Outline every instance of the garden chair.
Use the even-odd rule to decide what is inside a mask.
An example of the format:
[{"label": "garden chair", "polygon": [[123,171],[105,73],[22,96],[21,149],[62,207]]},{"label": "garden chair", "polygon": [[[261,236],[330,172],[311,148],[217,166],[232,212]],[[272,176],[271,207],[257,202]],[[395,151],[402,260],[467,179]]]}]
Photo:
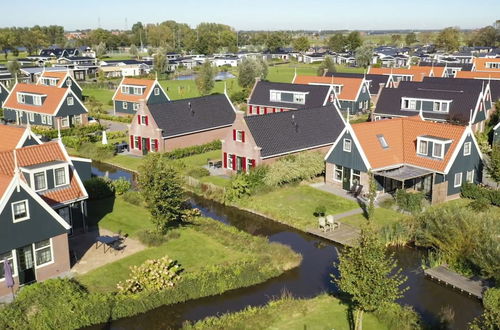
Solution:
[{"label": "garden chair", "polygon": [[327,228],[326,219],[323,217],[319,217],[318,219],[319,225],[319,229],[322,230],[324,231],[322,232],[326,232]]},{"label": "garden chair", "polygon": [[334,216],[332,215],[328,215],[326,218],[327,226],[328,226],[330,230],[334,230],[337,226],[336,225],[336,221],[335,223]]}]

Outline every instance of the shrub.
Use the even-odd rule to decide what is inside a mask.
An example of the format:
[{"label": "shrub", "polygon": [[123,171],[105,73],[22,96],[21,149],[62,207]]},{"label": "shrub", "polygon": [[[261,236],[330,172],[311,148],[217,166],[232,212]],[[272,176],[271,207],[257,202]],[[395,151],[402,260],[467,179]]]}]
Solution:
[{"label": "shrub", "polygon": [[89,158],[95,160],[100,161],[108,159],[114,156],[115,152],[115,147],[112,145],[106,145],[90,143],[83,143],[78,149],[78,153],[83,157]]},{"label": "shrub", "polygon": [[221,149],[221,140],[216,140],[206,144],[193,146],[184,148],[175,149],[169,152],[161,154],[168,159],[176,159],[183,158],[194,155],[204,153],[210,151],[217,150]]},{"label": "shrub", "polygon": [[120,138],[123,137],[123,138],[127,137],[127,132],[123,131],[110,131],[112,132],[107,132],[107,138],[110,139]]},{"label": "shrub", "polygon": [[472,202],[469,205],[470,208],[474,210],[479,212],[488,210],[488,209],[490,206],[490,200],[484,197],[479,197],[481,198],[476,199]]},{"label": "shrub", "polygon": [[88,136],[84,136],[80,137],[76,136],[63,136],[62,139],[63,144],[67,147],[73,148],[75,149],[79,149],[83,143],[95,142],[92,137]]},{"label": "shrub", "polygon": [[269,186],[279,186],[304,180],[308,180],[321,175],[324,173],[324,162],[323,155],[318,152],[306,152],[282,158],[270,165],[268,170],[264,179],[265,184]]},{"label": "shrub", "polygon": [[482,315],[474,320],[470,325],[470,330],[498,330],[500,323],[500,288],[490,288],[484,293],[483,300],[484,311]]},{"label": "shrub", "polygon": [[149,247],[157,246],[161,245],[167,241],[167,239],[164,234],[151,230],[142,230],[137,233],[140,242]]},{"label": "shrub", "polygon": [[133,118],[133,116],[115,116],[107,114],[97,114],[95,118],[100,119],[112,121],[126,123],[131,123]]},{"label": "shrub", "polygon": [[119,179],[112,181],[112,184],[117,195],[122,195],[131,189],[131,182],[122,177],[119,178]]},{"label": "shrub", "polygon": [[403,189],[399,189],[396,193],[396,203],[399,209],[403,211],[409,212],[415,214],[422,211],[422,203],[424,199],[424,194],[420,192],[408,192]]},{"label": "shrub", "polygon": [[196,167],[188,171],[187,175],[195,178],[199,178],[209,176],[210,174],[209,170],[205,169],[207,168],[200,167]]},{"label": "shrub", "polygon": [[385,246],[403,246],[407,244],[412,239],[411,235],[412,233],[406,222],[399,221],[393,224],[384,226],[380,229],[381,240],[384,242]]},{"label": "shrub", "polygon": [[250,93],[246,90],[240,90],[231,94],[230,98],[232,102],[237,103],[246,103],[247,98],[249,94]]},{"label": "shrub", "polygon": [[247,175],[245,173],[241,173],[239,174],[238,174],[232,179],[231,186],[227,192],[227,196],[226,196],[229,201],[234,201],[241,198],[245,196],[249,196],[251,192],[251,188],[248,179]]},{"label": "shrub", "polygon": [[109,197],[114,196],[115,191],[114,190],[114,186],[109,178],[103,177],[92,177],[84,182],[85,189],[86,189],[89,196],[89,199],[93,200],[97,199],[101,199]]},{"label": "shrub", "polygon": [[384,304],[378,309],[374,313],[377,318],[385,324],[390,329],[406,330],[421,329],[420,318],[418,314],[409,306],[402,306],[396,303],[387,303],[389,304]]},{"label": "shrub", "polygon": [[143,202],[142,196],[140,192],[136,191],[129,190],[124,193],[123,194],[123,199],[128,203],[133,205],[140,206]]},{"label": "shrub", "polygon": [[182,270],[178,263],[167,256],[163,257],[164,258],[148,260],[139,266],[131,266],[131,278],[125,281],[124,283],[120,282],[117,285],[119,292],[124,294],[133,293],[138,293],[144,291],[161,291],[173,287],[180,278],[180,274]]},{"label": "shrub", "polygon": [[487,187],[482,185],[478,185],[471,183],[464,183],[461,188],[461,193],[462,197],[478,200],[476,199],[484,199],[488,200],[491,205],[500,206],[500,190]]},{"label": "shrub", "polygon": [[318,205],[315,209],[314,213],[312,214],[317,217],[321,217],[325,216],[326,212],[326,206],[322,205]]},{"label": "shrub", "polygon": [[[77,126],[70,128],[65,129],[61,129],[60,132],[62,137],[67,136],[79,136],[81,137],[95,132],[102,131],[106,129],[103,125],[82,125],[81,126]],[[54,139],[58,137],[58,130],[43,126],[34,126],[31,130],[35,133],[46,137],[50,139]]]}]

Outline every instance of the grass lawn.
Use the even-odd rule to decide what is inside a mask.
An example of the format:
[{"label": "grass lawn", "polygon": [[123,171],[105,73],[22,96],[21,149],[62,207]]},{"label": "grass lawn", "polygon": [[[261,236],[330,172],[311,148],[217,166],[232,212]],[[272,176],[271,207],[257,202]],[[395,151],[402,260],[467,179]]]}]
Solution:
[{"label": "grass lawn", "polygon": [[228,178],[216,176],[208,176],[200,178],[200,181],[206,183],[211,183],[218,186],[228,188],[231,186],[231,180]]},{"label": "grass lawn", "polygon": [[[160,80],[161,85],[169,97],[169,98],[173,100],[189,98],[196,97],[200,96],[194,80]],[[242,90],[238,84],[236,78],[224,80],[226,84],[228,95],[230,95],[237,91]],[[224,89],[224,81],[217,81],[211,93],[223,93]]]},{"label": "grass lawn", "polygon": [[273,82],[280,82],[291,83],[293,79],[295,72],[295,67],[298,75],[317,75],[317,69],[319,66],[319,64],[316,65],[295,63],[285,64],[281,65],[269,66],[268,74],[266,79]]},{"label": "grass lawn", "polygon": [[[391,225],[401,220],[410,217],[407,215],[405,215],[391,209],[390,209],[380,207],[375,209],[374,216],[372,222],[377,228],[381,228],[387,225]],[[360,225],[367,223],[367,220],[363,214],[358,214],[343,218],[340,220],[342,223],[346,223],[359,228],[362,226]]]},{"label": "grass lawn", "polygon": [[[208,318],[198,322],[192,326],[184,327],[190,329],[283,329],[294,329],[298,330],[309,329],[324,329],[347,330],[351,329],[348,319],[348,306],[336,298],[323,294],[311,299],[298,299],[286,298],[270,302],[269,304],[262,307],[250,307],[241,312]],[[383,324],[373,314],[365,314],[363,318],[363,329],[389,329]]]},{"label": "grass lawn", "polygon": [[112,109],[114,105],[109,105],[110,101],[112,101],[112,98],[115,91],[107,89],[99,88],[84,88],[83,91],[83,95],[87,96],[88,97],[92,96],[98,101],[102,103],[104,109]]},{"label": "grass lawn", "polygon": [[356,202],[304,185],[298,185],[277,189],[271,192],[260,194],[243,199],[237,202],[237,206],[248,208],[264,214],[281,222],[286,223],[293,227],[303,230],[317,225],[317,221],[313,214],[317,206],[322,205],[326,206],[326,214],[337,214],[358,208],[358,204]]}]

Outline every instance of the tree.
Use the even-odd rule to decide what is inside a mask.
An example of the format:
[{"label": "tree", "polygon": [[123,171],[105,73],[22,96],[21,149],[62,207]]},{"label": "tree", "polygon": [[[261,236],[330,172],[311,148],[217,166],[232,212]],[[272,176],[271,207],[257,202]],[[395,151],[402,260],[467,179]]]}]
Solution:
[{"label": "tree", "polygon": [[326,72],[335,73],[336,71],[336,69],[335,64],[331,56],[325,56],[325,58],[318,68],[317,73],[318,76],[322,76],[325,74],[325,70]]},{"label": "tree", "polygon": [[340,33],[336,33],[328,39],[328,47],[334,52],[344,52],[347,44],[347,41],[345,37]]},{"label": "tree", "polygon": [[249,58],[245,58],[242,62],[238,67],[238,83],[241,87],[245,88],[249,88],[253,86],[255,82],[255,78],[265,79],[267,72],[267,65],[264,61],[260,60],[260,61],[253,59]]},{"label": "tree", "polygon": [[215,71],[213,66],[211,62],[207,60],[201,67],[195,80],[197,88],[201,95],[207,95],[211,92],[215,85],[214,79],[215,75]]},{"label": "tree", "polygon": [[362,46],[357,48],[355,52],[356,62],[358,66],[361,66],[366,68],[371,62],[373,58],[373,48],[366,46]]},{"label": "tree", "polygon": [[132,44],[129,50],[129,52],[132,56],[137,58],[139,53],[138,49],[137,48],[134,44]]},{"label": "tree", "polygon": [[12,76],[18,76],[20,72],[20,67],[21,67],[18,61],[16,60],[8,62],[7,67],[8,70]]},{"label": "tree", "polygon": [[274,52],[279,50],[283,48],[289,44],[291,40],[290,36],[287,33],[279,31],[280,32],[273,32],[268,34],[267,39],[265,43],[267,48],[271,51]]},{"label": "tree", "polygon": [[491,179],[497,183],[497,187],[500,183],[500,143],[495,143],[493,146],[491,154],[488,161],[486,163],[486,169]]},{"label": "tree", "polygon": [[449,52],[454,51],[459,49],[460,43],[460,38],[459,29],[451,27],[447,27],[438,34],[435,41],[437,47],[445,50]]},{"label": "tree", "polygon": [[377,184],[373,174],[371,171],[368,172],[369,180],[369,181],[368,204],[366,210],[367,216],[369,220],[372,220],[375,212],[375,202],[377,191]]},{"label": "tree", "polygon": [[48,45],[48,41],[46,37],[43,33],[43,32],[38,29],[25,29],[22,33],[22,38],[21,36],[22,44],[23,46],[27,48],[28,54],[32,54],[37,50],[43,46],[44,46]]},{"label": "tree", "polygon": [[418,40],[415,33],[413,31],[405,36],[405,41],[406,45],[410,45],[418,42]]},{"label": "tree", "polygon": [[160,48],[154,56],[153,66],[156,73],[161,74],[162,74],[166,71],[167,67],[167,63],[166,50]]},{"label": "tree", "polygon": [[472,46],[489,46],[494,47],[497,40],[500,36],[499,32],[492,26],[488,26],[480,29],[480,30],[473,34],[472,39]]},{"label": "tree", "polygon": [[349,50],[353,51],[362,45],[362,42],[360,33],[357,31],[351,31],[346,38],[346,45]]},{"label": "tree", "polygon": [[405,276],[401,274],[401,269],[396,269],[396,262],[393,254],[386,255],[386,249],[380,241],[377,234],[370,224],[369,224],[362,229],[356,246],[346,249],[339,257],[338,267],[340,276],[331,275],[333,282],[337,284],[340,290],[350,295],[353,306],[356,310],[355,325],[355,329],[362,329],[362,321],[363,313],[375,311],[385,304],[390,303],[401,297],[408,288],[400,288],[406,280]]},{"label": "tree", "polygon": [[304,36],[294,39],[292,45],[295,51],[302,52],[307,51],[310,47],[310,43],[308,38]]},{"label": "tree", "polygon": [[100,42],[95,48],[96,57],[98,58],[102,58],[106,53],[106,44],[104,42]]},{"label": "tree", "polygon": [[182,206],[184,201],[183,195],[184,193],[179,176],[175,168],[171,166],[168,162],[161,154],[154,153],[148,155],[139,169],[139,177],[138,182],[147,208],[151,215],[151,219],[157,232],[163,234],[167,231],[169,223],[180,220],[183,214],[183,210]]},{"label": "tree", "polygon": [[391,42],[393,45],[397,45],[401,42],[402,38],[400,34],[395,34],[391,35]]}]

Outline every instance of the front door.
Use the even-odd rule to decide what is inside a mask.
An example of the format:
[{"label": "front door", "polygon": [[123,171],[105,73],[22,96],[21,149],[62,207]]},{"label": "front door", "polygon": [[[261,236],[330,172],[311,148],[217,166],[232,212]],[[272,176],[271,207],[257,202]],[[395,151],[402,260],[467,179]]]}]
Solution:
[{"label": "front door", "polygon": [[342,178],[343,182],[343,189],[346,190],[350,190],[351,188],[351,169],[346,167],[343,167],[343,174]]},{"label": "front door", "polygon": [[146,155],[148,152],[148,139],[144,138],[142,138],[142,151],[143,155]]},{"label": "front door", "polygon": [[34,258],[33,252],[32,245],[27,245],[27,246],[20,248],[16,250],[18,265],[19,281],[19,285],[28,284],[36,281]]}]

